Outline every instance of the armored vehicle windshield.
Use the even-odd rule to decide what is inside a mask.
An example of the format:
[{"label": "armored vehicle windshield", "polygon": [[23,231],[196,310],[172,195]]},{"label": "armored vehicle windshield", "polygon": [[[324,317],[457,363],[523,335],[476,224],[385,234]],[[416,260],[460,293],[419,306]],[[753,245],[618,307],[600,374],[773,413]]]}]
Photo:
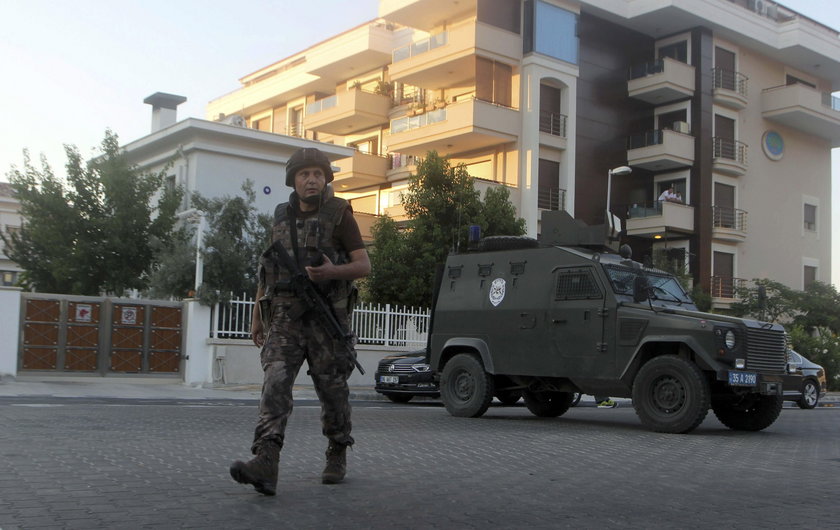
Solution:
[{"label": "armored vehicle windshield", "polygon": [[633,299],[634,295],[634,286],[640,282],[646,282],[648,288],[647,297],[653,302],[658,302],[665,305],[674,305],[687,309],[696,310],[694,303],[677,279],[673,275],[653,269],[629,267],[618,263],[604,263],[603,267],[614,291],[618,295],[623,295]]}]

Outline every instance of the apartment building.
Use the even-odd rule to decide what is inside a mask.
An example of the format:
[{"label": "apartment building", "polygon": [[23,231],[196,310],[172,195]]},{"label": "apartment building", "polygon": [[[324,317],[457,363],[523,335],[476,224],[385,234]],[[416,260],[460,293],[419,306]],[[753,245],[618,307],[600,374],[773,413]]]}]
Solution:
[{"label": "apartment building", "polygon": [[[337,161],[336,188],[360,213],[404,217],[399,198],[417,159],[432,149],[467,167],[481,188],[506,185],[530,235],[539,233],[541,212],[559,208],[592,225],[616,217],[638,258],[660,248],[688,267],[695,281],[711,293],[718,308],[731,304],[737,286],[753,278],[771,278],[799,290],[814,280],[830,281],[830,149],[840,146],[840,103],[829,94],[840,88],[840,40],[838,32],[771,1],[756,0],[381,0],[377,18],[241,78],[241,88],[209,103],[206,116],[213,121],[240,115],[251,128],[356,148],[351,157]],[[680,202],[657,200],[670,185],[680,194]]]},{"label": "apartment building", "polygon": [[[0,182],[0,232],[4,233],[7,237],[19,230],[22,223],[20,212],[20,202],[15,196],[14,191],[9,183],[4,182]],[[6,249],[6,245],[0,239],[0,286],[13,286],[17,282],[19,275],[22,271],[18,264],[12,261],[7,254]]]}]

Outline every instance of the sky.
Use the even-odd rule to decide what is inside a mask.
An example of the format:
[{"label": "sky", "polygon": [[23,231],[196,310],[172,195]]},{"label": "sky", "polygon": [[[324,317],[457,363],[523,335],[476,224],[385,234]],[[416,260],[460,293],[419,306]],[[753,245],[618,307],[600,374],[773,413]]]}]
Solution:
[{"label": "sky", "polygon": [[[4,74],[0,89],[2,120],[0,127],[0,181],[6,181],[10,166],[22,167],[26,148],[38,168],[43,154],[56,174],[63,175],[64,144],[76,144],[84,158],[94,154],[109,127],[125,144],[150,133],[152,108],[141,101],[157,91],[185,96],[188,100],[178,107],[178,118],[205,118],[204,107],[211,100],[237,89],[241,77],[378,16],[378,0],[85,0],[0,0],[0,67]],[[832,282],[840,287],[840,149],[834,149],[832,160]],[[840,31],[840,0],[781,0],[781,4]]]}]

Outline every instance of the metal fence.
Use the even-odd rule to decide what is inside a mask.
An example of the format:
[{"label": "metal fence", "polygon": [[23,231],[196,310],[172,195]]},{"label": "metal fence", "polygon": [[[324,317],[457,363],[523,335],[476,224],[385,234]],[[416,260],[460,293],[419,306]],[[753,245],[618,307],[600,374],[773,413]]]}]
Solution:
[{"label": "metal fence", "polygon": [[[396,306],[385,304],[370,304],[360,303],[354,309],[351,321],[351,329],[357,336],[358,344],[385,346],[401,350],[406,350],[425,347],[428,334],[430,315],[430,309]],[[224,339],[250,339],[251,318],[254,302],[251,298],[243,294],[241,298],[233,298],[228,302],[215,304],[212,314],[211,338]]]}]

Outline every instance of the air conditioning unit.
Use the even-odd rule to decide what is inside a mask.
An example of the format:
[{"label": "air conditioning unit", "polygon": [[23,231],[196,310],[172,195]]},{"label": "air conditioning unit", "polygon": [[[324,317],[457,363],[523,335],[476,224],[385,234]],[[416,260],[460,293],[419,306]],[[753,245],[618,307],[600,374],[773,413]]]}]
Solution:
[{"label": "air conditioning unit", "polygon": [[688,123],[684,121],[675,121],[672,125],[673,130],[680,133],[685,134],[690,134],[690,127]]},{"label": "air conditioning unit", "polygon": [[753,11],[761,15],[766,15],[767,11],[767,3],[763,0],[752,0],[751,5]]}]

